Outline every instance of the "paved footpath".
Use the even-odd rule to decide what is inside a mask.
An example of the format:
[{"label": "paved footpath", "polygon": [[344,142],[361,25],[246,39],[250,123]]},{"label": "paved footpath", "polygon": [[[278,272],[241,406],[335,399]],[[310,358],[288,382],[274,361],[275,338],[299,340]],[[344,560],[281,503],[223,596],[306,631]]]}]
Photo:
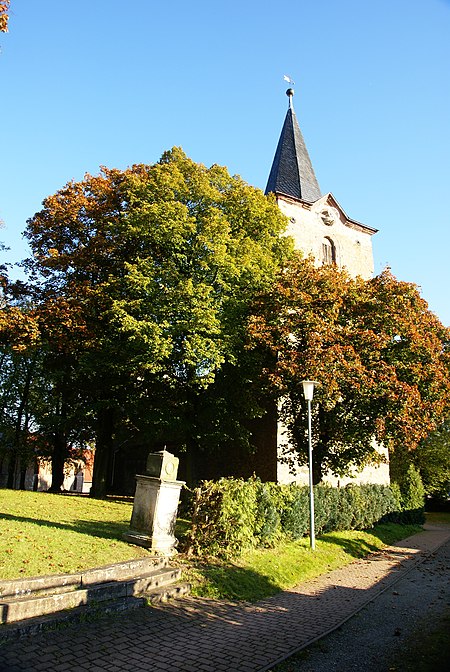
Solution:
[{"label": "paved footpath", "polygon": [[397,581],[439,547],[450,541],[450,526],[427,525],[425,531],[370,556],[303,584],[297,588],[253,604],[224,602],[188,597],[157,607],[136,610],[10,642],[0,647],[0,672],[179,672],[262,672],[335,629]]}]

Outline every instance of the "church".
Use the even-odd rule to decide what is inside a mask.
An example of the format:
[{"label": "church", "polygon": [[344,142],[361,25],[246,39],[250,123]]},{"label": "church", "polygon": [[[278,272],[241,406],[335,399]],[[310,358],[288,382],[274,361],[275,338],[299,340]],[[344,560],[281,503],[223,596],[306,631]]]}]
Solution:
[{"label": "church", "polygon": [[[340,268],[345,268],[351,275],[369,279],[373,276],[374,269],[372,239],[377,230],[348,217],[344,210],[331,193],[322,194],[298,123],[293,104],[294,91],[291,87],[286,92],[289,101],[288,108],[270,172],[265,193],[274,193],[279,209],[289,218],[287,233],[293,238],[296,249],[301,250],[305,256],[311,255],[318,265],[335,264]],[[282,482],[292,482],[307,483],[308,475],[307,467],[296,466],[293,473],[281,458],[281,445],[286,442],[286,430],[276,416],[276,412],[269,412],[265,421],[264,440],[259,430],[255,432],[255,441],[261,448],[261,459],[257,460],[256,473],[267,479]],[[384,455],[386,461],[378,466],[366,467],[351,478],[338,479],[330,475],[325,480],[334,485],[344,485],[349,482],[389,483],[389,468],[386,450],[377,445],[377,450]],[[268,450],[268,437],[272,437],[272,448]]]},{"label": "church", "polygon": [[[286,233],[292,237],[296,247],[306,256],[312,255],[318,265],[333,264],[346,269],[352,275],[368,279],[372,277],[374,268],[372,246],[372,236],[378,231],[348,217],[332,194],[322,194],[294,111],[293,100],[294,92],[291,88],[287,90],[288,108],[270,172],[265,193],[273,193],[279,208],[289,218]],[[289,440],[286,429],[280,421],[277,406],[268,401],[261,417],[248,421],[246,426],[251,435],[250,442],[253,449],[250,453],[238,442],[226,439],[221,452],[203,450],[195,461],[193,472],[189,473],[187,453],[180,452],[178,442],[168,437],[164,445],[155,445],[152,450],[161,450],[164,446],[180,458],[180,478],[191,483],[204,479],[216,479],[222,476],[249,477],[256,474],[262,481],[308,484],[308,467],[298,464],[289,466],[282,458]],[[134,475],[143,471],[149,446],[130,443],[115,452],[111,485],[112,491],[127,494],[134,493]],[[376,447],[387,459],[378,466],[367,467],[352,476],[338,479],[330,474],[323,480],[335,486],[350,483],[389,483],[389,468],[386,450]]]},{"label": "church", "polygon": [[[322,194],[294,111],[293,99],[294,91],[290,87],[287,91],[288,107],[270,172],[265,193],[274,195],[279,208],[288,219],[287,235],[292,236],[296,248],[306,256],[312,256],[318,265],[333,264],[345,269],[353,276],[371,279],[374,268],[372,246],[372,236],[378,231],[349,217],[331,193]],[[250,454],[230,440],[220,454],[203,451],[193,479],[188,477],[186,454],[179,451],[177,441],[168,437],[167,448],[180,456],[180,478],[191,481],[229,476],[249,477],[254,474],[265,481],[306,484],[308,480],[308,466],[297,464],[289,466],[282,459],[289,437],[278,416],[277,406],[267,403],[263,417],[248,421],[248,429],[251,435],[250,442],[254,449]],[[121,442],[114,451],[110,477],[110,492],[133,495],[135,487],[135,473],[143,473],[150,445],[127,440]],[[374,445],[387,458],[379,466],[365,467],[361,472],[339,479],[328,474],[324,480],[333,485],[344,485],[348,483],[389,483],[389,468],[386,450]],[[88,492],[91,484],[92,463],[66,479],[65,488],[79,492]],[[35,468],[31,464],[25,487],[42,490],[48,487],[50,477],[43,466],[36,475]],[[150,447],[153,452],[164,447],[158,443]],[[0,472],[0,486],[7,476]]]}]

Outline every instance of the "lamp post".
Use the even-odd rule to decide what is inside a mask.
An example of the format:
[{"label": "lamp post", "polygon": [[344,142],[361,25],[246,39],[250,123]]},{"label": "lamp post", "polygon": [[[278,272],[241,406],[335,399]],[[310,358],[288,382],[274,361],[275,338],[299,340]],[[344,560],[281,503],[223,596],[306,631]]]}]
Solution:
[{"label": "lamp post", "polygon": [[311,550],[315,550],[315,532],[314,509],[313,473],[312,450],[312,440],[311,417],[311,403],[314,393],[314,387],[318,384],[316,381],[304,380],[302,382],[304,395],[307,402],[308,416],[308,452],[309,474],[309,493],[310,515],[310,546]]}]

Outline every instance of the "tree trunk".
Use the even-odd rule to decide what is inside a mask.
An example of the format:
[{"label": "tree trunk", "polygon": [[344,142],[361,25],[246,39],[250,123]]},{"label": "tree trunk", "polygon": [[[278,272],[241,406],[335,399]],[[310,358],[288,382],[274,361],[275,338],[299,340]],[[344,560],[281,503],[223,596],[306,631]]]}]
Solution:
[{"label": "tree trunk", "polygon": [[16,465],[17,458],[16,454],[11,452],[9,456],[8,467],[7,488],[14,489],[15,485],[15,481]]},{"label": "tree trunk", "polygon": [[[186,392],[186,401],[184,413],[184,426],[186,433],[185,437],[186,449],[185,457],[186,475],[186,480],[188,487],[194,487],[198,480],[199,473],[198,472],[199,448],[195,437],[198,433],[195,422],[198,417],[197,409],[199,401],[197,392],[188,386]],[[194,379],[195,373],[192,369],[190,376],[191,379]]]},{"label": "tree trunk", "polygon": [[324,475],[322,465],[322,461],[323,453],[320,445],[316,445],[313,451],[313,484],[316,485],[321,482]]},{"label": "tree trunk", "polygon": [[187,443],[187,450],[185,454],[186,480],[188,487],[193,488],[197,481],[197,467],[196,463],[197,459],[197,452],[191,442],[190,439]]},{"label": "tree trunk", "polygon": [[33,488],[32,486],[33,491],[37,491],[38,490],[39,480],[39,474],[40,466],[38,458],[35,457],[34,462],[34,467],[33,484]]},{"label": "tree trunk", "polygon": [[52,484],[48,491],[54,493],[60,493],[62,489],[64,481],[64,468],[65,462],[68,456],[67,444],[65,435],[61,433],[55,433],[53,440],[52,463]]},{"label": "tree trunk", "polygon": [[26,473],[27,469],[27,465],[24,466],[21,466],[20,471],[19,490],[25,490]]},{"label": "tree trunk", "polygon": [[14,435],[14,455],[8,471],[8,485],[11,481],[13,489],[24,489],[25,474],[26,468],[26,437],[28,430],[28,426],[29,416],[26,410],[29,402],[29,395],[34,367],[34,361],[30,365],[27,369],[24,386],[17,412]]},{"label": "tree trunk", "polygon": [[99,410],[97,418],[96,441],[92,487],[91,486],[90,496],[96,498],[105,498],[108,492],[109,480],[111,473],[113,450],[114,411],[108,408]]}]

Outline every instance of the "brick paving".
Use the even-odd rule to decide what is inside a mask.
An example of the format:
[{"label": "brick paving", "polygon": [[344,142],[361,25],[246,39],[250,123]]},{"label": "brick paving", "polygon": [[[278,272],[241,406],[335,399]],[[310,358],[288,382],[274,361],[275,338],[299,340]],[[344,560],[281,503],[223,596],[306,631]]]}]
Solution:
[{"label": "brick paving", "polygon": [[159,606],[100,618],[92,622],[75,625],[10,642],[0,647],[0,672],[71,672],[75,671],[102,672],[267,672],[272,666],[335,629],[399,579],[431,553],[450,540],[450,527],[428,525],[425,531],[375,554],[303,584],[297,588],[253,604],[228,602],[188,597]]}]

